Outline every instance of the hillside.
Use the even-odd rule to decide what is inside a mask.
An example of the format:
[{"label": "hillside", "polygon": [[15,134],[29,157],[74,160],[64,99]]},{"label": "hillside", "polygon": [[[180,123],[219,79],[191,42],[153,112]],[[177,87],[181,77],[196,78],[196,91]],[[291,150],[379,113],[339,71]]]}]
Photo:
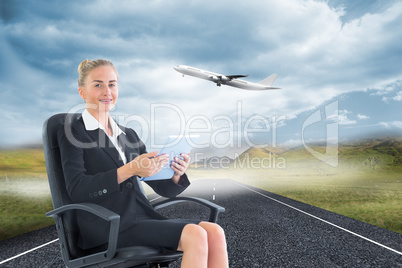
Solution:
[{"label": "hillside", "polygon": [[239,157],[239,158],[243,158],[247,154],[249,158],[260,157],[265,157],[265,156],[270,154],[275,155],[279,155],[289,150],[288,148],[278,147],[267,147],[263,148],[257,147],[250,147],[250,148],[242,153]]},{"label": "hillside", "polygon": [[212,169],[225,168],[229,167],[232,162],[234,161],[233,159],[226,156],[220,157],[216,156],[212,156],[214,157],[206,158],[202,159],[191,164],[190,167],[193,168],[205,168]]},{"label": "hillside", "polygon": [[341,165],[352,166],[358,166],[372,169],[389,167],[402,166],[402,138],[379,138],[375,139],[368,139],[359,141],[354,143],[342,144],[339,147],[339,157]]}]

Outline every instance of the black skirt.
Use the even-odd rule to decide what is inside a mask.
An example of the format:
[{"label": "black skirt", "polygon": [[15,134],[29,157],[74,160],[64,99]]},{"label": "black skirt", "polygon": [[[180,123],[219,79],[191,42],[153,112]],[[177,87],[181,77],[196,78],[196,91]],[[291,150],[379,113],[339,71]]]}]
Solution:
[{"label": "black skirt", "polygon": [[166,220],[155,219],[148,215],[144,209],[142,209],[141,205],[137,205],[137,218],[138,220],[136,224],[120,233],[118,239],[118,247],[139,246],[149,246],[165,248],[172,250],[176,250],[178,246],[183,228],[188,224],[199,224],[200,220],[172,219],[164,219]]}]

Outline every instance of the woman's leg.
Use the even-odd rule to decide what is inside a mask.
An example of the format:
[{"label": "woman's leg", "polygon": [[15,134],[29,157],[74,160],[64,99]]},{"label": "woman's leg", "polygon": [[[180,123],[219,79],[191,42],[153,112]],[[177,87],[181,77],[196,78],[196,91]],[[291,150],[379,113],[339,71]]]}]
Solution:
[{"label": "woman's leg", "polygon": [[182,268],[194,267],[195,268],[206,268],[208,261],[208,245],[207,232],[201,227],[197,225],[193,224],[187,224],[183,229],[180,239],[178,247],[178,251],[183,251],[183,256],[181,264]]},{"label": "woman's leg", "polygon": [[208,267],[212,268],[216,267],[221,268],[228,267],[228,259],[225,235],[223,229],[217,224],[206,222],[201,222],[199,225],[189,224],[184,227],[180,238],[178,250],[183,251],[182,268],[191,267]]},{"label": "woman's leg", "polygon": [[227,247],[224,230],[218,225],[213,223],[207,222],[202,222],[198,224],[207,232],[208,242],[208,266],[206,267],[213,268],[224,268],[228,267],[228,258]]}]

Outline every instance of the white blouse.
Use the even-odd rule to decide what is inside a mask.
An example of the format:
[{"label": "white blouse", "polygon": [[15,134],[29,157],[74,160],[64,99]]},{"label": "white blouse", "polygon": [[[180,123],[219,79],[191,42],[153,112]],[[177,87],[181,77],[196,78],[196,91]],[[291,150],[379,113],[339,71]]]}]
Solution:
[{"label": "white blouse", "polygon": [[98,129],[102,129],[109,138],[112,143],[117,150],[119,154],[121,159],[124,163],[125,164],[127,163],[127,159],[125,155],[123,150],[119,144],[117,139],[119,135],[124,134],[122,135],[126,135],[125,132],[120,129],[120,128],[110,116],[109,117],[109,123],[113,133],[112,136],[109,136],[106,131],[104,127],[87,111],[89,110],[85,110],[82,114],[82,116],[86,130],[88,131],[92,131]]}]

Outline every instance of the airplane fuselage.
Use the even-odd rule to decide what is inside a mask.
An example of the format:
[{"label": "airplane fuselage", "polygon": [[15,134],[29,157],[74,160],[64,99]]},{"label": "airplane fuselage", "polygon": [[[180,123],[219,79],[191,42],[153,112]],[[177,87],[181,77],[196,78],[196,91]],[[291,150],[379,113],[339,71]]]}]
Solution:
[{"label": "airplane fuselage", "polygon": [[[200,69],[189,66],[183,65],[179,65],[173,68],[184,75],[187,75],[196,77],[216,83],[219,86],[226,85],[243,89],[250,90],[259,90],[280,89],[270,86],[272,85],[266,85],[259,83],[255,83],[239,79],[233,77],[244,77],[247,75],[231,76],[227,76],[220,74]],[[274,81],[277,75],[273,79]]]}]

